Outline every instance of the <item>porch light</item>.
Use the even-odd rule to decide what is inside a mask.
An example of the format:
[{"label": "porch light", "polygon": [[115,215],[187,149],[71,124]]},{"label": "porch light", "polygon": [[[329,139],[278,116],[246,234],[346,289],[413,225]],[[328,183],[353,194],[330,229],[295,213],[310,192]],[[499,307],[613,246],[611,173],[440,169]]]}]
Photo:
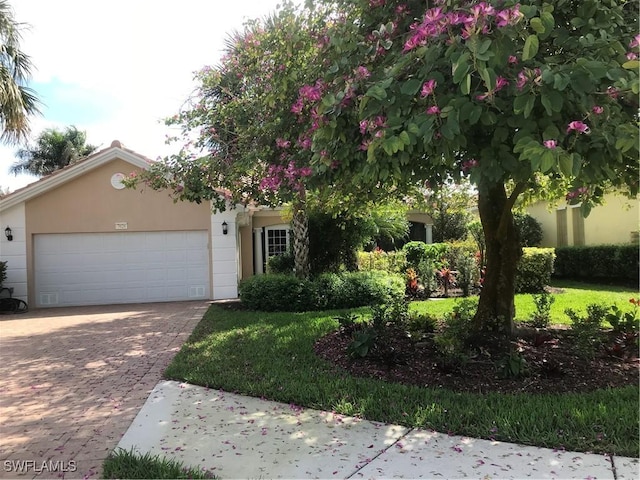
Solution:
[{"label": "porch light", "polygon": [[13,239],[12,231],[10,227],[8,226],[7,226],[4,232],[5,232],[5,235],[8,241],[12,241]]},{"label": "porch light", "polygon": [[228,233],[228,225],[226,221],[223,221],[222,226],[222,231],[223,235],[227,235]]}]

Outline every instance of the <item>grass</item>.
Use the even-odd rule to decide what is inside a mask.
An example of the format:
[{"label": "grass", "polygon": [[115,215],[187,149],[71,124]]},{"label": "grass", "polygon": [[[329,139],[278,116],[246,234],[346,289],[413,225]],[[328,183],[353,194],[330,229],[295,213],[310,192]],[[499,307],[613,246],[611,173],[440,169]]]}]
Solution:
[{"label": "grass", "polygon": [[110,479],[152,479],[212,479],[217,478],[208,472],[202,471],[194,468],[184,467],[182,463],[161,457],[159,455],[153,456],[148,453],[143,455],[122,449],[119,449],[111,454],[105,461],[103,465],[103,478]]},{"label": "grass", "polygon": [[[356,378],[314,355],[313,346],[316,339],[336,328],[336,311],[297,313],[268,313],[248,311],[234,311],[212,306],[165,373],[166,377],[209,387],[384,422],[431,429],[462,435],[554,448],[632,456],[638,456],[638,388],[634,386],[581,394],[553,395],[504,395],[492,393],[480,395],[389,383],[374,379]],[[554,303],[554,311],[568,307],[581,309],[602,293],[610,304],[616,297],[621,304],[637,292],[624,290],[614,291],[604,287],[584,287],[577,284],[567,288],[563,300]],[[422,302],[437,309],[447,309],[447,301]],[[526,305],[526,297],[518,297],[518,306]],[[559,316],[552,312],[554,321]]]},{"label": "grass", "polygon": [[[623,310],[631,309],[629,298],[638,298],[638,291],[627,287],[597,285],[593,285],[570,281],[554,281],[552,287],[563,289],[564,293],[554,294],[555,301],[551,307],[551,323],[562,325],[570,324],[571,322],[564,312],[566,308],[572,308],[580,313],[584,313],[588,304],[597,303],[607,305],[617,304]],[[450,311],[457,300],[453,298],[415,302],[411,307],[420,312],[441,316],[446,312]],[[516,317],[517,321],[529,320],[536,310],[532,294],[519,294],[515,296]]]}]

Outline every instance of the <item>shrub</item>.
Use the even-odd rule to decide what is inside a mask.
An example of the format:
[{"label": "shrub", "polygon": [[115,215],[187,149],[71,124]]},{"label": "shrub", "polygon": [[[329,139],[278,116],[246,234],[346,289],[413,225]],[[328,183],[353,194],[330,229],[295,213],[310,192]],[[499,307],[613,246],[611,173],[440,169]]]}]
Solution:
[{"label": "shrub", "polygon": [[241,282],[239,286],[239,295],[242,303],[253,310],[272,311],[303,311],[315,309],[317,301],[314,285],[308,280],[299,279],[293,275],[279,274],[266,274],[253,276]]},{"label": "shrub", "polygon": [[533,300],[536,307],[536,311],[527,323],[536,328],[547,328],[551,319],[550,313],[552,304],[555,302],[555,297],[546,292],[542,292],[541,294],[533,295]]},{"label": "shrub", "polygon": [[523,255],[517,267],[516,280],[516,293],[539,293],[544,291],[545,286],[549,284],[554,265],[554,249],[550,248],[539,248],[531,247],[523,249]]},{"label": "shrub", "polygon": [[0,289],[3,285],[6,279],[7,275],[6,270],[7,272],[7,262],[5,261],[0,261]]},{"label": "shrub", "polygon": [[587,316],[580,316],[572,309],[566,309],[565,313],[572,321],[571,329],[574,335],[575,347],[579,355],[586,358],[593,358],[596,354],[601,345],[601,324],[606,317],[609,308],[605,306],[596,304],[591,304],[586,306]]},{"label": "shrub", "polygon": [[377,249],[371,252],[364,252],[362,251],[357,253],[358,270],[363,271],[372,271],[376,270],[399,274],[404,272],[406,260],[405,251],[395,251],[387,252]]},{"label": "shrub", "polygon": [[299,279],[292,275],[272,274],[254,276],[241,282],[239,291],[241,302],[251,309],[267,311],[306,311],[327,309],[350,308],[387,302],[396,297],[404,297],[405,286],[403,277],[378,271],[362,272],[328,273],[320,275],[311,280]]},{"label": "shrub", "polygon": [[428,244],[418,241],[413,241],[404,245],[403,250],[406,256],[406,262],[407,266],[418,270],[420,263],[424,260],[430,260],[437,264],[440,264],[446,253],[448,248],[447,244],[441,243]]},{"label": "shrub", "polygon": [[290,249],[287,252],[277,255],[270,257],[267,263],[267,273],[280,274],[290,274],[294,272],[295,263],[293,253]]},{"label": "shrub", "polygon": [[637,286],[640,273],[639,257],[640,251],[638,244],[623,245],[576,246],[560,247],[555,249],[556,256],[554,276],[579,280],[593,281],[593,279],[611,281],[622,281]]},{"label": "shrub", "polygon": [[535,218],[528,214],[514,213],[514,220],[516,228],[519,234],[520,244],[523,247],[531,247],[540,245],[542,241],[543,235],[542,226]]}]

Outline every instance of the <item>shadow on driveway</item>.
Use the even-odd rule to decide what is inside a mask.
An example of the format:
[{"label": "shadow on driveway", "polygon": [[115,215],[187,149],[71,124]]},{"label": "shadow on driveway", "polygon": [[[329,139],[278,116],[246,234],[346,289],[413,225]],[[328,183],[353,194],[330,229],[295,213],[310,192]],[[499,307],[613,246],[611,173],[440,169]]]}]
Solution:
[{"label": "shadow on driveway", "polygon": [[36,310],[23,315],[0,316],[0,478],[84,478],[98,478],[103,461],[123,435],[170,362],[205,313],[208,306],[207,302],[173,302],[169,303],[82,307]]}]

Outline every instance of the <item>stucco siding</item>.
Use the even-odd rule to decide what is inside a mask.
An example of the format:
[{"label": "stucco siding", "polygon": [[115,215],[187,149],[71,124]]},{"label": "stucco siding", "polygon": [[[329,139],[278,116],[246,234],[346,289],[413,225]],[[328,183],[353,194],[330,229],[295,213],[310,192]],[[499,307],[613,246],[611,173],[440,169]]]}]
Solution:
[{"label": "stucco siding", "polygon": [[[621,195],[607,194],[604,205],[594,207],[588,217],[584,219],[584,243],[588,245],[611,244],[619,244],[630,243],[632,236],[632,232],[637,232],[640,224],[640,211],[638,199],[629,199]],[[558,232],[557,227],[557,210],[567,209],[566,236],[569,245],[574,245],[576,241],[576,233],[573,226],[573,215],[578,207],[570,206],[563,201],[551,206],[545,202],[539,202],[526,208],[527,212],[535,218],[542,226],[543,234],[542,247],[557,247]]]},{"label": "stucco siding", "polygon": [[[28,301],[27,254],[27,237],[24,204],[19,204],[11,208],[0,213],[0,235],[0,261],[7,261],[7,278],[3,285],[5,287],[14,289],[13,297]],[[8,226],[12,229],[13,241],[8,241],[4,233],[4,229]]]}]

